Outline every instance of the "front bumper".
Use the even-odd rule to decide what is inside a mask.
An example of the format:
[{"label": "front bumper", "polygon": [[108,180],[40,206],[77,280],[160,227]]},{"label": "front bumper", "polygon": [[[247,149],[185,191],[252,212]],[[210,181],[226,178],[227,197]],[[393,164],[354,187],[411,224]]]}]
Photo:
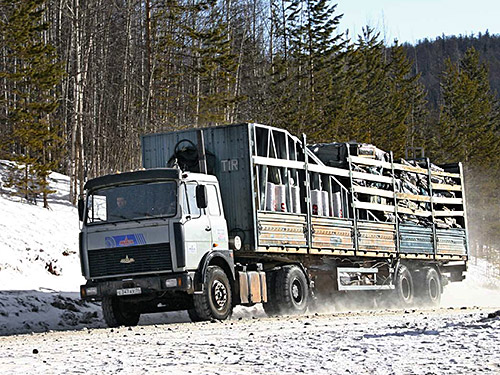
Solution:
[{"label": "front bumper", "polygon": [[168,292],[184,292],[191,295],[194,291],[194,273],[180,273],[178,274],[171,274],[164,276],[142,277],[130,278],[119,280],[109,280],[89,281],[80,287],[80,295],[83,300],[96,301],[102,300],[104,296],[129,296],[133,295],[138,296],[156,295]]}]

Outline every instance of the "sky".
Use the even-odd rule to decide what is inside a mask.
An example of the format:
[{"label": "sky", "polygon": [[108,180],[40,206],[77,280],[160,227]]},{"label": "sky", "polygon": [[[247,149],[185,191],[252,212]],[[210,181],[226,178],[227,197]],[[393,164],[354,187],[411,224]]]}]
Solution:
[{"label": "sky", "polygon": [[362,27],[368,24],[379,32],[388,44],[397,39],[401,42],[415,43],[425,38],[432,39],[443,35],[466,35],[482,33],[488,30],[490,34],[500,34],[500,0],[391,0],[332,0],[338,4],[336,14],[344,14],[339,26],[340,32],[349,29],[349,34],[352,38],[362,32]]}]

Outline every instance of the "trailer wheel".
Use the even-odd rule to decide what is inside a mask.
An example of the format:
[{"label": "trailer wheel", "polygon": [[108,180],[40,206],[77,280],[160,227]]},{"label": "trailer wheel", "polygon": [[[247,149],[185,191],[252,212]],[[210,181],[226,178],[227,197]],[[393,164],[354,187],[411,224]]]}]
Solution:
[{"label": "trailer wheel", "polygon": [[412,276],[409,270],[406,266],[401,265],[398,270],[397,275],[395,281],[395,292],[396,302],[398,306],[402,307],[406,307],[411,306],[414,300],[415,290]]},{"label": "trailer wheel", "polygon": [[290,314],[302,314],[306,311],[309,301],[310,293],[307,281],[302,269],[294,265],[289,266],[284,266],[278,273],[276,277],[276,299],[280,312]]},{"label": "trailer wheel", "polygon": [[138,324],[140,317],[140,313],[134,309],[133,305],[129,304],[128,309],[126,304],[121,301],[116,297],[104,296],[101,304],[104,318],[107,325],[111,328],[122,326],[135,326]]},{"label": "trailer wheel", "polygon": [[203,320],[212,320],[210,319],[224,320],[231,316],[232,310],[232,292],[229,280],[225,272],[219,266],[210,266],[207,268],[206,281],[202,294],[193,294],[194,308],[195,312],[200,321]]},{"label": "trailer wheel", "polygon": [[424,305],[433,306],[439,305],[441,298],[442,289],[442,285],[440,277],[438,273],[435,268],[431,267],[427,268],[424,268],[421,273],[422,274],[421,279],[417,280],[416,291],[416,297],[418,301]]},{"label": "trailer wheel", "polygon": [[268,297],[268,301],[263,303],[263,308],[268,316],[279,315],[280,313],[279,304],[277,300],[276,289],[276,281],[277,271],[267,271],[266,274],[266,280]]}]

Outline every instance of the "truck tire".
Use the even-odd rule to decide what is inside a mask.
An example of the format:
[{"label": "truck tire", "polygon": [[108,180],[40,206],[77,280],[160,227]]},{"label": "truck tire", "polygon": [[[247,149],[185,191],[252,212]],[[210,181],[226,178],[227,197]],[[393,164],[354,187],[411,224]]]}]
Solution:
[{"label": "truck tire", "polygon": [[140,317],[140,313],[134,310],[132,305],[128,310],[126,305],[119,300],[118,297],[113,297],[107,296],[102,298],[103,299],[101,304],[104,318],[107,325],[111,328],[122,326],[135,326],[138,324]]},{"label": "truck tire", "polygon": [[308,305],[310,294],[309,288],[306,277],[301,268],[295,265],[288,265],[290,266],[285,266],[277,273],[275,286],[276,292],[276,299],[281,313],[288,314],[304,314]]},{"label": "truck tire", "polygon": [[426,267],[420,272],[421,276],[416,280],[416,298],[417,302],[423,305],[430,306],[438,306],[440,302],[441,298],[442,290],[442,285],[440,276],[436,269],[432,267]]},{"label": "truck tire", "polygon": [[398,269],[398,271],[395,280],[395,290],[393,294],[395,298],[397,306],[404,308],[412,306],[414,301],[415,291],[413,279],[411,273],[407,267],[402,264]]},{"label": "truck tire", "polygon": [[266,274],[267,298],[267,302],[263,302],[263,309],[268,316],[280,315],[280,310],[279,305],[277,300],[276,289],[276,281],[277,271],[267,271]]},{"label": "truck tire", "polygon": [[190,318],[192,322],[197,322],[204,321],[202,320],[204,319],[200,318],[195,309],[190,309],[188,310],[187,310],[189,317]]},{"label": "truck tire", "polygon": [[219,320],[224,320],[231,316],[232,310],[232,294],[231,285],[227,276],[223,269],[217,266],[210,266],[207,268],[206,281],[202,294],[193,294],[194,309],[196,314],[200,320],[210,320],[214,319]]}]

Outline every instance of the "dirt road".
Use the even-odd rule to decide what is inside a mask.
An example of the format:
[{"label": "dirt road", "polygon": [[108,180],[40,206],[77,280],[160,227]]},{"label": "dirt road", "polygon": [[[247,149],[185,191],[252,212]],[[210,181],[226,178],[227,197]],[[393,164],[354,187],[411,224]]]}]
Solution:
[{"label": "dirt road", "polygon": [[138,326],[133,328],[97,329],[0,337],[0,369],[2,374],[224,374],[445,374],[500,374],[500,355],[498,349],[500,338],[500,310],[469,308],[465,309],[447,309],[343,313],[323,315],[314,314],[299,317],[251,318],[240,317],[226,322],[182,323]]}]

